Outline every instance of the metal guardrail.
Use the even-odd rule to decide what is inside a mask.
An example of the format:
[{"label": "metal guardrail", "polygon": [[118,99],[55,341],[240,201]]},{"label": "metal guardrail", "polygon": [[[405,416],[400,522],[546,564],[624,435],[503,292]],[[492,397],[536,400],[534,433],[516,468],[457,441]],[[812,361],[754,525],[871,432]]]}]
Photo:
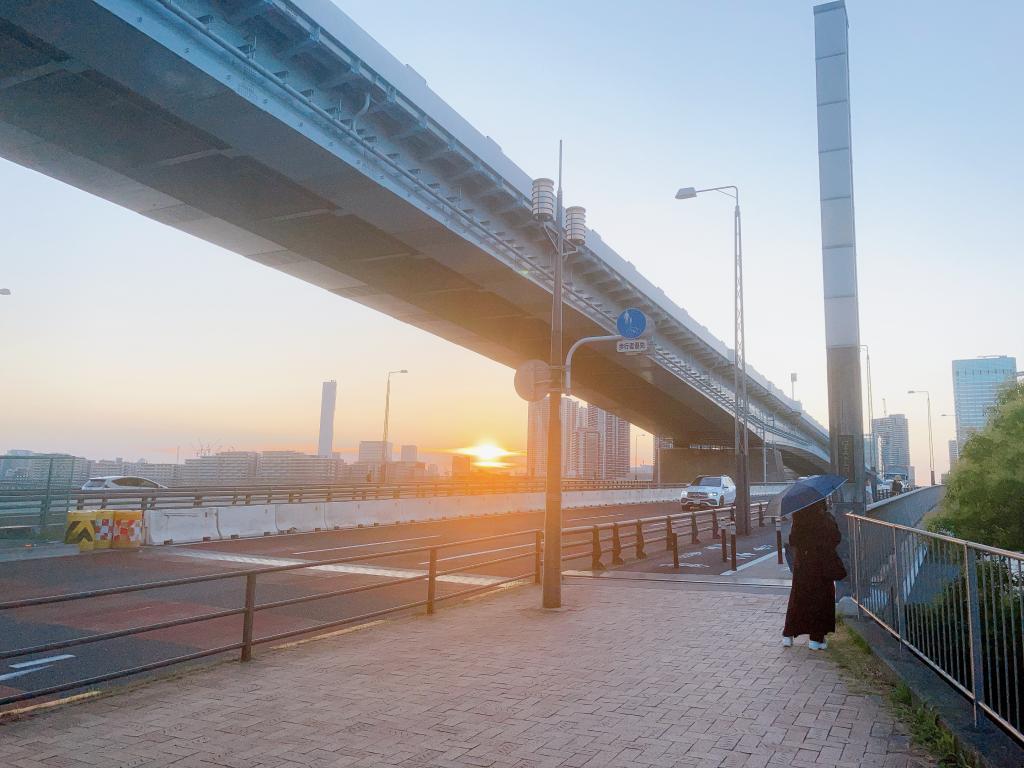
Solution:
[{"label": "metal guardrail", "polygon": [[[636,560],[647,558],[646,546],[664,541],[665,549],[673,553],[673,566],[679,568],[679,533],[689,537],[689,544],[697,545],[705,541],[721,541],[722,561],[729,561],[733,570],[737,568],[737,556],[735,506],[692,511],[591,525],[563,528],[563,536],[570,540],[563,542],[563,548],[574,551],[562,554],[563,561],[590,557],[592,570],[606,569],[603,559],[606,550],[611,556],[611,566],[624,564],[623,555],[626,548],[632,546]],[[750,528],[765,526],[771,519],[765,516],[767,502],[750,505]],[[781,534],[777,528],[777,539],[781,542]]]},{"label": "metal guardrail", "polygon": [[[476,482],[423,482],[382,484],[285,485],[209,486],[130,491],[58,489],[34,490],[11,490],[0,493],[0,528],[63,528],[65,513],[74,510],[112,509],[155,510],[289,503],[351,501],[516,493],[543,492],[545,488],[543,479]],[[608,481],[564,480],[563,492],[581,491],[667,489],[684,488],[685,484],[656,484],[645,481]],[[762,496],[775,492],[786,483],[753,483],[751,487],[752,496]]]},{"label": "metal guardrail", "polygon": [[[369,483],[322,485],[295,485],[200,486],[151,490],[123,491],[100,490],[88,491],[69,489],[58,490],[59,503],[55,503],[54,490],[21,490],[0,492],[0,527],[64,527],[64,513],[71,510],[108,509],[136,509],[147,510],[287,503],[350,501],[537,492],[545,490],[544,480],[540,479],[478,482],[425,482],[378,484]],[[683,487],[670,484],[658,485],[643,481],[605,481],[565,480],[562,491],[651,489]]]},{"label": "metal guardrail", "polygon": [[[295,564],[266,567],[14,600],[0,603],[0,611],[6,611],[234,579],[244,579],[244,598],[241,606],[36,645],[0,650],[0,660],[48,652],[235,616],[243,616],[239,641],[49,687],[0,697],[0,706],[81,688],[237,650],[242,662],[250,660],[254,646],[369,620],[394,613],[423,607],[431,615],[437,603],[532,578],[534,583],[540,582],[543,547],[543,531],[529,529],[447,543]],[[735,507],[725,507],[563,529],[562,562],[589,557],[594,570],[605,568],[601,559],[606,549],[612,556],[611,564],[622,564],[626,548],[631,548],[636,559],[647,558],[646,546],[662,542],[673,555],[674,566],[679,567],[679,533],[685,531],[692,544],[721,540],[723,562],[729,559],[730,549],[733,570],[736,566]],[[261,603],[256,602],[259,577],[336,564],[356,563],[421,553],[428,553],[428,573]],[[426,593],[423,599],[269,635],[255,636],[254,616],[261,611],[345,596],[412,582],[426,582]],[[437,596],[437,578],[528,558],[532,558],[532,571]],[[501,548],[523,551],[438,571],[438,551],[504,539],[533,536],[533,541]],[[765,502],[751,507],[751,525],[765,526]],[[474,558],[493,550],[465,553],[447,559]]]},{"label": "metal guardrail", "polygon": [[979,708],[1020,741],[1024,742],[1024,689],[1020,680],[1024,672],[1024,555],[902,525],[848,513],[853,564],[854,595],[858,607],[973,703],[976,724]]},{"label": "metal guardrail", "polygon": [[[238,641],[170,658],[35,690],[0,697],[0,706],[39,697],[68,691],[233,651],[240,651],[240,661],[249,661],[255,646],[365,621],[389,614],[422,607],[431,615],[437,603],[531,578],[539,584],[542,558],[542,533],[538,530],[526,530],[422,547],[408,548],[384,552],[168,580],[0,602],[0,611],[56,604],[165,588],[237,579],[245,580],[243,607],[225,609],[154,623],[32,646],[0,650],[0,660],[52,651],[234,616],[242,616],[242,629]],[[256,602],[258,578],[270,575],[329,565],[351,563],[421,553],[429,554],[428,573],[261,603]],[[257,637],[254,632],[255,613],[277,608],[350,595],[412,582],[426,582],[426,593],[423,599],[392,606],[378,610]],[[533,542],[506,548],[526,551],[439,571],[437,554],[440,550],[522,536],[534,536]],[[471,571],[487,566],[528,558],[532,558],[532,571],[439,596],[436,587],[438,577]]]}]

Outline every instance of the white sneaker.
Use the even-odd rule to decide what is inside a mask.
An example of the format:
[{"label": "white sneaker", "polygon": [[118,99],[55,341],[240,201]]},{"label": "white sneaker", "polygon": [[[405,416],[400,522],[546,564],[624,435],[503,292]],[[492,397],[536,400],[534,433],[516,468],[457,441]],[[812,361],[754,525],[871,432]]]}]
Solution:
[{"label": "white sneaker", "polygon": [[811,640],[808,644],[808,647],[812,650],[826,650],[828,646],[826,641],[819,642]]},{"label": "white sneaker", "polygon": [[783,647],[793,647],[794,638],[790,636],[784,636],[782,642]]}]

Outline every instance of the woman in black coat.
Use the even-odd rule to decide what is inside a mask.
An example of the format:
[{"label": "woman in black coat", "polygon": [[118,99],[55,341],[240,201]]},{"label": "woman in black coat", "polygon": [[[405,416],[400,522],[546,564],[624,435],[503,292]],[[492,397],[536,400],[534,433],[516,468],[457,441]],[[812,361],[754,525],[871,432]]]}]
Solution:
[{"label": "woman in black coat", "polygon": [[796,636],[807,634],[810,638],[809,648],[820,651],[826,647],[825,634],[835,631],[835,579],[845,578],[845,572],[835,550],[841,539],[838,526],[822,501],[794,513],[789,542],[793,555],[793,578],[783,633],[783,644],[788,647]]}]

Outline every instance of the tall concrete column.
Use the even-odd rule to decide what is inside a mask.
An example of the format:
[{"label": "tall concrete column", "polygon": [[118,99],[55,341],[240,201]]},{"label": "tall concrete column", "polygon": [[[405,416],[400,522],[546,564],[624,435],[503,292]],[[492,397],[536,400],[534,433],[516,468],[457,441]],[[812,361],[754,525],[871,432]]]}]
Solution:
[{"label": "tall concrete column", "polygon": [[[835,514],[845,540],[847,525],[844,515],[848,512],[863,514],[865,510],[865,483],[859,323],[852,167],[848,51],[848,19],[844,0],[814,6],[820,202],[831,455],[832,471],[848,479],[841,491]],[[846,540],[840,552],[848,563]]]}]

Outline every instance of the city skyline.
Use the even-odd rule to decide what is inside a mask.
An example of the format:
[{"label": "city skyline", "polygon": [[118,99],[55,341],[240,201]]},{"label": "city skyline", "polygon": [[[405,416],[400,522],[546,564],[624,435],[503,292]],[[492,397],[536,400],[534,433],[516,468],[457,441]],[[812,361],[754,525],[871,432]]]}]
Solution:
[{"label": "city skyline", "polygon": [[[382,371],[407,366],[413,374],[395,385],[391,412],[396,436],[442,451],[486,441],[523,451],[526,405],[514,397],[509,369],[387,318],[2,160],[0,194],[13,222],[3,280],[13,293],[0,301],[5,354],[18,363],[0,375],[0,399],[9,406],[0,417],[0,446],[99,455],[129,454],[162,461],[200,440],[243,449],[316,451],[316,403],[309,383],[337,377],[343,392],[335,443],[347,447],[378,431],[383,412]],[[632,52],[652,64],[652,79],[613,114],[595,91],[547,94],[542,73],[518,71],[513,41],[530,35],[494,36],[493,28],[523,29],[535,16],[529,7],[462,9],[465,26],[451,42],[495,53],[488,66],[467,70],[415,34],[416,20],[438,12],[407,4],[408,30],[388,24],[388,10],[364,1],[338,4],[528,170],[548,174],[558,136],[567,139],[567,194],[588,206],[593,227],[719,338],[731,339],[731,317],[720,297],[729,287],[729,210],[707,202],[679,208],[669,198],[680,183],[738,183],[744,189],[747,259],[748,360],[784,389],[791,370],[800,373],[797,395],[816,419],[826,422],[813,106],[813,60],[806,3],[791,3],[735,14],[727,8],[673,7],[642,21],[600,2],[583,21],[585,37],[608,41],[611,28],[627,43],[648,37],[652,44]],[[1006,156],[995,148],[1012,142],[1020,106],[992,96],[1004,90],[1010,61],[1002,39],[1022,10],[1007,3],[1007,24],[993,30],[948,9],[909,3],[896,8],[852,7],[852,86],[863,339],[872,349],[876,414],[882,399],[909,416],[912,465],[927,467],[927,424],[923,405],[903,394],[910,388],[931,390],[935,413],[953,408],[949,360],[993,351],[1023,357],[1011,291],[1023,270],[1001,223],[1013,215]],[[553,68],[586,67],[591,81],[624,84],[623,74],[589,47],[575,42],[551,53]],[[726,54],[715,71],[672,67],[680,40],[698,57],[712,53],[710,39]],[[933,39],[964,35],[989,54],[949,59]],[[110,302],[105,292],[128,274],[139,274],[162,291],[122,291]],[[118,343],[141,351],[127,365],[90,340],[105,339],[116,329]],[[956,140],[971,164],[935,164],[943,145]],[[612,152],[639,127],[645,153]],[[736,83],[753,94],[741,115],[725,85]],[[984,186],[991,192],[983,203],[944,190]],[[944,313],[931,303],[940,295],[957,295],[959,312]],[[936,444],[949,439],[954,425],[935,420]],[[933,36],[914,37],[921,14],[927,14]],[[285,373],[268,375],[261,366],[270,353]],[[477,95],[494,87],[509,98],[482,101]],[[783,51],[766,38],[801,41]],[[903,93],[918,90],[914,111],[907,108]],[[571,19],[571,9],[558,8],[553,21]],[[760,72],[750,72],[750,56],[765,62]],[[970,111],[972,120],[935,120]],[[702,291],[689,290],[698,266]],[[658,92],[680,95],[655,103]],[[754,130],[749,110],[762,116]],[[937,451],[937,473],[947,459]]]}]

